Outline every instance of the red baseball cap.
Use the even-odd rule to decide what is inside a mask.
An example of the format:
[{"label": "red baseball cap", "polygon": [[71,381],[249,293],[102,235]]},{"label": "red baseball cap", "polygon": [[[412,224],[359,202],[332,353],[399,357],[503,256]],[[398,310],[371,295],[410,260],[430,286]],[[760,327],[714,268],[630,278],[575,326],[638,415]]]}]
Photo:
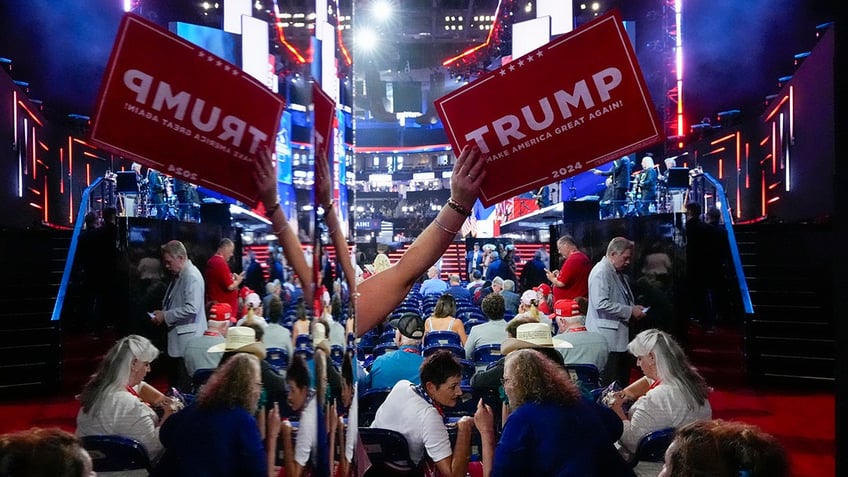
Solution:
[{"label": "red baseball cap", "polygon": [[210,309],[208,319],[216,321],[230,321],[232,318],[232,308],[229,304],[225,303],[215,303]]},{"label": "red baseball cap", "polygon": [[562,299],[557,301],[554,305],[554,313],[557,318],[569,318],[573,316],[580,316],[581,314],[579,310],[579,307],[576,301],[569,299]]},{"label": "red baseball cap", "polygon": [[541,292],[544,294],[542,295],[547,295],[551,294],[551,290],[552,291],[550,286],[546,284],[541,284],[538,286],[533,288],[534,291]]}]

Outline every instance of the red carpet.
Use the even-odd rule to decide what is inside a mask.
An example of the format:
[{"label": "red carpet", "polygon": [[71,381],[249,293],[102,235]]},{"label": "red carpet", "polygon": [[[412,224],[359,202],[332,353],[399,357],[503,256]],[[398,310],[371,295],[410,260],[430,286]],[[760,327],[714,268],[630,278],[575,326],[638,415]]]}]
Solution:
[{"label": "red carpet", "polygon": [[715,333],[706,333],[692,326],[689,333],[689,356],[702,373],[710,386],[715,389],[710,398],[714,418],[739,421],[756,425],[780,440],[789,453],[792,467],[792,475],[796,477],[818,477],[835,475],[835,399],[833,393],[816,390],[765,388],[752,388],[745,383],[745,369],[742,348],[743,341],[741,329],[730,327],[719,327]]}]

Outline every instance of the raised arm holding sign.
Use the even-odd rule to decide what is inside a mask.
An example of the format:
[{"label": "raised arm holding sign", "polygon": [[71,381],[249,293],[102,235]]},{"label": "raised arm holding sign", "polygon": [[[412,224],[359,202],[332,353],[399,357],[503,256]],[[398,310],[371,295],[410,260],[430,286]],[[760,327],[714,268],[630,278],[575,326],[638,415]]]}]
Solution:
[{"label": "raised arm holding sign", "polygon": [[122,20],[104,77],[94,114],[90,138],[99,147],[185,181],[217,191],[254,206],[257,199],[250,172],[259,155],[274,139],[285,104],[283,99],[236,66],[137,15],[126,14]]},{"label": "raised arm holding sign", "polygon": [[450,181],[451,189],[451,199],[442,208],[438,215],[416,239],[396,264],[385,270],[359,283],[357,290],[359,294],[357,302],[357,335],[361,335],[384,320],[389,313],[402,301],[418,278],[439,259],[453,241],[460,228],[467,218],[480,193],[480,187],[487,175],[484,165],[487,157],[476,147],[469,145],[463,148],[454,165]]},{"label": "raised arm holding sign", "polygon": [[662,129],[619,13],[613,11],[501,67],[437,100],[436,106],[454,150],[458,150],[467,144],[474,144],[487,154],[486,168],[489,174],[481,189],[481,203],[489,206],[517,195],[569,177],[618,157],[663,141]]}]

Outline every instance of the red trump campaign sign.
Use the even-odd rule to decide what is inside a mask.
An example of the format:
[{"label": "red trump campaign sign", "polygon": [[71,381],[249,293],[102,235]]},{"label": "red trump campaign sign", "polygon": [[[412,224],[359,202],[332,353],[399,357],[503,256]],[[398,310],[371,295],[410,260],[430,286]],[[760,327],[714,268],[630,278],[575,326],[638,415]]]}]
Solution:
[{"label": "red trump campaign sign", "polygon": [[106,71],[95,111],[90,137],[98,146],[180,179],[210,188],[254,206],[258,195],[252,175],[259,150],[274,141],[284,105],[283,99],[235,66],[199,47],[135,15],[127,14],[122,20]]},{"label": "red trump campaign sign", "polygon": [[333,123],[335,116],[335,102],[321,87],[316,80],[312,85],[312,92],[314,119],[314,149],[316,158],[322,157],[327,159],[333,130]]},{"label": "red trump campaign sign", "polygon": [[458,151],[468,143],[475,143],[487,157],[487,175],[482,186],[481,203],[488,206],[516,195],[571,176],[621,156],[663,141],[662,129],[618,11],[614,11],[540,48],[437,100],[436,105],[452,145]]}]

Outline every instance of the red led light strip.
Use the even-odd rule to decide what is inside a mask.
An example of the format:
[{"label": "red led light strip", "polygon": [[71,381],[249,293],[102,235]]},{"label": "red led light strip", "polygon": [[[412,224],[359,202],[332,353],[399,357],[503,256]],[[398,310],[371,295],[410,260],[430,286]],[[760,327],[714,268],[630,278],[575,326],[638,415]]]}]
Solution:
[{"label": "red led light strip", "polygon": [[[500,12],[501,12],[502,1],[499,1],[495,14],[493,22],[488,34],[485,42],[468,49],[462,53],[446,60],[442,62],[442,65],[446,67],[475,52],[491,45],[496,34],[499,36],[500,32],[499,23]],[[508,0],[511,6],[513,2]]]}]

